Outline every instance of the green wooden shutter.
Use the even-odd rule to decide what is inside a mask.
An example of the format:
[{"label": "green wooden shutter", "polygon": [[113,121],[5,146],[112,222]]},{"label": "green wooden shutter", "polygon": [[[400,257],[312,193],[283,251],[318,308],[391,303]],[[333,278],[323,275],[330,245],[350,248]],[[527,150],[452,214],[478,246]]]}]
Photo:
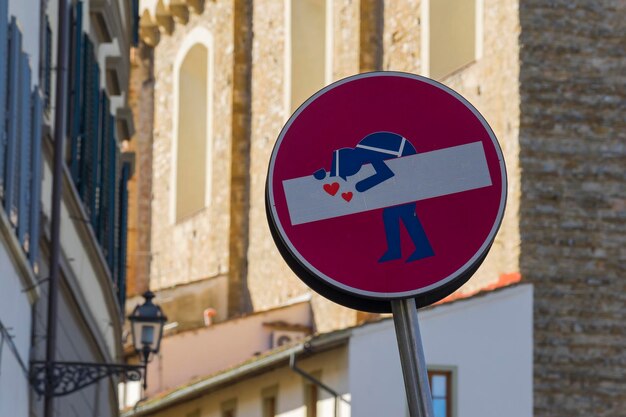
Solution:
[{"label": "green wooden shutter", "polygon": [[18,150],[19,130],[19,120],[18,116],[19,108],[19,90],[20,75],[19,77],[22,37],[16,23],[16,19],[12,16],[9,31],[10,42],[9,44],[8,75],[8,98],[7,102],[8,118],[6,156],[5,173],[5,185],[4,206],[12,224],[17,226],[17,214],[16,197],[17,191],[15,187],[16,183],[17,172],[19,168]]},{"label": "green wooden shutter", "polygon": [[114,274],[114,259],[115,225],[116,196],[117,164],[116,158],[117,148],[117,144],[115,134],[115,118],[109,114],[106,117],[107,123],[106,135],[103,144],[102,173],[102,202],[100,208],[100,226],[99,235],[102,248],[112,275]]},{"label": "green wooden shutter", "polygon": [[69,121],[68,125],[70,142],[70,171],[75,184],[79,190],[81,186],[81,164],[83,132],[83,121],[84,105],[83,94],[85,90],[84,86],[85,62],[84,58],[89,53],[93,53],[93,51],[87,51],[87,46],[84,41],[87,35],[83,35],[82,25],[83,15],[83,6],[82,2],[78,2],[74,7],[73,14],[73,25],[71,35],[71,71],[70,80],[71,80],[68,111]]},{"label": "green wooden shutter", "polygon": [[29,254],[29,259],[33,267],[37,264],[39,255],[40,218],[41,206],[42,161],[42,149],[41,145],[42,127],[43,121],[42,117],[43,105],[42,99],[36,87],[32,94],[32,126],[31,131],[32,135],[31,170],[32,168],[31,185],[30,227]]},{"label": "green wooden shutter", "polygon": [[8,0],[0,0],[0,197],[4,198],[5,184],[5,174],[7,135],[6,127],[7,113],[7,91],[8,47]]},{"label": "green wooden shutter", "polygon": [[45,35],[44,44],[45,48],[44,53],[44,67],[43,81],[44,103],[44,108],[49,109],[51,105],[51,88],[52,80],[51,76],[52,72],[52,32],[49,19],[46,14],[45,21]]},{"label": "green wooden shutter", "polygon": [[30,230],[31,176],[32,172],[31,167],[31,145],[32,141],[31,130],[31,71],[28,56],[24,53],[20,53],[19,112],[19,150],[18,148],[19,167],[15,181],[15,203],[17,206],[17,234],[20,242],[25,249],[28,245],[28,237]]},{"label": "green wooden shutter", "polygon": [[110,102],[105,90],[101,90],[100,95],[100,109],[97,148],[98,146],[98,154],[96,158],[95,189],[95,197],[94,208],[96,215],[94,226],[94,230],[101,244],[103,237],[101,232],[103,219],[102,207],[103,199],[103,180],[105,167],[104,163],[106,148],[106,140],[108,136],[110,112],[109,114]]},{"label": "green wooden shutter", "polygon": [[83,145],[81,150],[82,160],[80,166],[81,170],[79,190],[85,206],[89,220],[95,231],[97,216],[96,208],[97,200],[97,178],[98,174],[99,146],[100,90],[99,86],[100,82],[99,69],[95,56],[94,46],[90,40],[85,36],[86,54],[84,58],[86,59],[84,84],[84,136]]},{"label": "green wooden shutter", "polygon": [[119,149],[116,145],[115,152],[116,170],[115,174],[116,176],[114,186],[114,192],[115,198],[113,210],[114,212],[114,231],[113,254],[113,259],[112,278],[116,284],[119,280],[119,275],[120,253],[119,249],[120,243],[120,225],[121,211],[120,200],[121,186],[120,188],[121,180],[122,166]]},{"label": "green wooden shutter", "polygon": [[120,186],[119,203],[120,210],[119,221],[119,268],[117,276],[118,297],[122,311],[124,311],[126,284],[126,272],[127,250],[127,234],[128,212],[128,181],[130,178],[130,163],[124,162],[122,165],[119,188]]}]

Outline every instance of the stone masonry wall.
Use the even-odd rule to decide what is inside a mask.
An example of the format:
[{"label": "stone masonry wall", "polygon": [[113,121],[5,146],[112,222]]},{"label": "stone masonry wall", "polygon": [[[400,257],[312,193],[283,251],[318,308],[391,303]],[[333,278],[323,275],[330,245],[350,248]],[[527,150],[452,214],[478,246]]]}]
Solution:
[{"label": "stone masonry wall", "polygon": [[[254,309],[259,310],[279,305],[292,298],[312,292],[291,271],[278,252],[270,235],[265,212],[265,182],[270,154],[287,116],[284,108],[285,38],[285,0],[254,1],[253,25],[254,33],[252,55],[253,62],[252,77],[252,111],[250,169],[250,244],[248,252],[248,286]],[[333,78],[341,78],[358,72],[359,64],[358,46],[359,42],[359,2],[347,0],[335,0],[333,4]],[[355,324],[356,313],[328,301],[314,293],[312,302],[318,330],[325,331]]]},{"label": "stone masonry wall", "polygon": [[[504,218],[499,232],[488,256],[477,272],[458,292],[471,293],[498,281],[501,275],[519,272],[519,214],[520,183],[518,134],[519,128],[519,96],[518,87],[519,49],[518,45],[519,25],[517,3],[509,0],[484,0],[484,7],[476,9],[482,13],[483,29],[477,28],[481,36],[483,54],[475,60],[439,81],[457,91],[476,107],[489,123],[500,143],[506,160],[508,177],[508,199]],[[422,74],[421,49],[426,39],[422,39],[421,26],[426,17],[422,15],[421,1],[416,0],[388,0],[384,2],[383,58],[383,69]]]},{"label": "stone masonry wall", "polygon": [[382,69],[382,55],[383,51],[382,42],[382,33],[384,21],[383,10],[383,0],[363,0],[360,2],[359,19],[359,47],[360,51],[359,56],[359,71],[362,72],[376,71]]},{"label": "stone masonry wall", "polygon": [[421,20],[421,4],[420,0],[384,0],[382,5],[383,21],[382,43],[383,47],[383,70],[391,70],[408,72],[413,73],[420,73],[421,67],[420,57],[421,51],[421,35],[420,30]]},{"label": "stone masonry wall", "polygon": [[249,216],[250,200],[249,169],[250,165],[251,105],[252,45],[253,30],[252,25],[252,3],[247,0],[234,0],[234,31],[233,42],[234,46],[233,95],[233,101],[231,170],[230,227],[229,246],[228,313],[230,317],[244,313],[251,312],[253,307],[250,298],[247,275],[248,269],[247,255],[249,244]]},{"label": "stone masonry wall", "polygon": [[445,84],[458,92],[474,105],[487,121],[498,139],[504,155],[508,177],[507,204],[502,224],[490,252],[482,265],[476,273],[459,291],[463,293],[471,293],[496,282],[502,275],[519,272],[520,235],[519,226],[520,186],[519,149],[519,38],[520,28],[517,2],[506,0],[484,0],[482,11],[482,48],[477,45],[482,54],[476,61],[440,80]]},{"label": "stone masonry wall", "polygon": [[250,170],[250,245],[248,251],[248,283],[254,309],[260,310],[277,305],[286,300],[306,292],[307,288],[294,275],[279,254],[271,237],[265,215],[265,182],[269,157],[277,137],[285,120],[283,80],[285,58],[284,39],[285,34],[284,27],[285,15],[284,0],[266,0],[261,2],[254,2],[253,22],[254,34],[252,46],[252,104]]},{"label": "stone masonry wall", "polygon": [[333,0],[332,29],[332,80],[328,81],[335,81],[355,74],[359,72],[359,59],[361,53],[359,45],[360,39],[360,15],[361,11],[364,7],[369,10],[367,3],[371,2],[371,0]]},{"label": "stone masonry wall", "polygon": [[[153,193],[151,289],[165,288],[192,281],[216,277],[228,270],[229,260],[230,194],[230,172],[232,129],[233,40],[233,5],[231,1],[206,2],[202,15],[190,14],[187,24],[176,24],[172,34],[162,34],[160,43],[155,47],[155,97],[153,183]],[[214,60],[212,87],[212,183],[211,204],[202,211],[176,224],[170,219],[170,205],[174,196],[171,188],[173,175],[173,118],[175,113],[174,90],[174,61],[184,40],[197,27],[206,28],[213,37],[213,50],[209,50]]]},{"label": "stone masonry wall", "polygon": [[520,8],[521,34],[521,59],[520,82],[521,97],[520,154],[522,176],[521,231],[521,272],[535,287],[534,369],[535,417],[622,417],[626,409],[626,385],[624,377],[626,366],[626,4],[622,1],[552,1],[522,0]]},{"label": "stone masonry wall", "polygon": [[129,96],[128,101],[133,111],[136,132],[128,144],[128,151],[134,152],[136,156],[134,173],[129,182],[129,202],[127,264],[127,293],[129,297],[145,292],[149,288],[150,266],[150,259],[152,175],[152,130],[154,106],[153,97],[154,90],[153,65],[153,49],[142,44],[132,50],[131,59],[131,75],[129,83]]}]

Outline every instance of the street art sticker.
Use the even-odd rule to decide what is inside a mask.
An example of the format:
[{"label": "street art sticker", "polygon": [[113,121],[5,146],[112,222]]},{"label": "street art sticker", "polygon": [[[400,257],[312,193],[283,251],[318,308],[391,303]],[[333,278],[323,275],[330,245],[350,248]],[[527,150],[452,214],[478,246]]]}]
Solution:
[{"label": "street art sticker", "polygon": [[486,255],[501,221],[506,195],[506,176],[502,154],[494,134],[480,114],[457,93],[429,79],[404,73],[382,72],[354,76],[327,87],[308,100],[289,120],[279,137],[271,157],[266,190],[268,219],[277,245],[296,273],[312,287],[335,301],[362,308],[353,298],[366,300],[364,309],[385,310],[386,304],[376,302],[415,296],[421,306],[447,295],[467,280]]}]

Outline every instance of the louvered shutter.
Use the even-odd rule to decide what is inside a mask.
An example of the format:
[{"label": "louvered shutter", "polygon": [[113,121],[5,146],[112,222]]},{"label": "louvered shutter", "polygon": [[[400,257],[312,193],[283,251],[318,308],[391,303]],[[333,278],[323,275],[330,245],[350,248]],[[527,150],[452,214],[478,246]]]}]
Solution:
[{"label": "louvered shutter", "polygon": [[27,250],[28,244],[28,237],[30,230],[31,176],[32,172],[31,167],[31,145],[32,141],[31,128],[31,71],[28,56],[24,53],[20,54],[19,111],[19,148],[18,152],[19,164],[18,176],[15,179],[16,187],[15,192],[16,198],[15,203],[18,208],[17,213],[17,230],[18,238],[22,246]]},{"label": "louvered shutter", "polygon": [[45,21],[45,37],[44,64],[43,85],[44,99],[44,107],[49,110],[51,103],[52,65],[52,32],[49,19],[46,14]]},{"label": "louvered shutter", "polygon": [[114,274],[114,253],[115,231],[115,192],[116,188],[115,184],[117,177],[117,165],[116,158],[117,146],[114,129],[115,125],[115,119],[112,115],[107,115],[107,127],[105,139],[103,143],[102,174],[102,203],[100,207],[100,227],[99,234],[103,251],[112,274]]},{"label": "louvered shutter", "polygon": [[95,199],[94,208],[96,215],[94,226],[95,231],[99,241],[102,245],[103,237],[101,231],[102,231],[103,213],[102,214],[103,196],[103,183],[105,166],[104,162],[106,150],[106,140],[108,136],[109,124],[109,103],[109,99],[105,91],[101,89],[100,96],[100,110],[98,136],[98,153],[96,161],[95,188]]},{"label": "louvered shutter", "polygon": [[126,271],[127,249],[127,234],[128,212],[128,181],[130,177],[130,164],[125,161],[122,165],[119,188],[119,205],[120,209],[119,222],[119,268],[117,276],[117,283],[119,300],[122,311],[124,310],[126,286]]},{"label": "louvered shutter", "polygon": [[41,140],[43,119],[42,121],[43,102],[39,93],[36,88],[32,94],[32,126],[31,130],[32,136],[31,169],[32,171],[31,182],[30,231],[29,259],[34,268],[38,262],[39,250],[40,222],[41,200],[42,166],[42,153]]},{"label": "louvered shutter", "polygon": [[83,130],[83,124],[84,104],[83,95],[85,90],[84,85],[84,76],[86,71],[85,58],[90,51],[84,41],[87,35],[83,35],[82,25],[83,15],[83,6],[82,2],[78,2],[74,7],[73,20],[73,25],[71,35],[71,71],[70,80],[71,80],[68,112],[69,120],[68,124],[70,143],[70,171],[76,187],[81,190],[81,173]]},{"label": "louvered shutter", "polygon": [[79,189],[91,224],[95,229],[97,217],[96,208],[97,201],[96,197],[97,191],[98,162],[99,158],[99,131],[100,105],[99,70],[98,64],[95,58],[94,47],[91,41],[86,36],[84,37],[86,54],[84,58],[86,59],[84,85],[85,89],[84,94],[84,135],[83,146],[81,150],[82,157],[81,168],[81,186]]},{"label": "louvered shutter", "polygon": [[120,204],[121,180],[122,165],[119,148],[116,145],[115,154],[115,158],[117,166],[116,169],[115,190],[114,215],[114,247],[113,270],[113,281],[117,284],[119,273],[119,265],[120,261],[119,257],[120,253],[119,249],[120,243],[120,226],[121,208]]},{"label": "louvered shutter", "polygon": [[7,85],[8,77],[7,73],[8,67],[8,7],[8,0],[0,0],[0,197],[4,199],[5,183],[5,177],[7,134],[7,127],[6,123],[7,115]]},{"label": "louvered shutter", "polygon": [[19,76],[22,38],[14,17],[12,17],[9,29],[9,36],[10,40],[9,44],[8,75],[8,97],[7,104],[8,116],[6,156],[5,175],[5,186],[6,192],[4,196],[4,206],[12,224],[17,226],[17,199],[16,180],[19,168],[18,147],[19,133],[19,116],[20,76]]}]

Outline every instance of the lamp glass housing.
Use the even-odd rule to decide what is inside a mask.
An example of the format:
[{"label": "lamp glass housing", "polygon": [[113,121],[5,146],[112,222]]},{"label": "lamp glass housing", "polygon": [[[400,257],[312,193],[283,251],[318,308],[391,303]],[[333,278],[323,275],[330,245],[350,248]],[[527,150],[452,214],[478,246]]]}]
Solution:
[{"label": "lamp glass housing", "polygon": [[131,323],[131,330],[134,348],[137,353],[143,354],[147,362],[147,356],[151,353],[158,353],[163,332],[163,328],[167,320],[160,307],[152,303],[152,299],[154,298],[154,294],[148,291],[144,295],[146,300],[144,304],[136,306],[131,315],[128,317]]}]

